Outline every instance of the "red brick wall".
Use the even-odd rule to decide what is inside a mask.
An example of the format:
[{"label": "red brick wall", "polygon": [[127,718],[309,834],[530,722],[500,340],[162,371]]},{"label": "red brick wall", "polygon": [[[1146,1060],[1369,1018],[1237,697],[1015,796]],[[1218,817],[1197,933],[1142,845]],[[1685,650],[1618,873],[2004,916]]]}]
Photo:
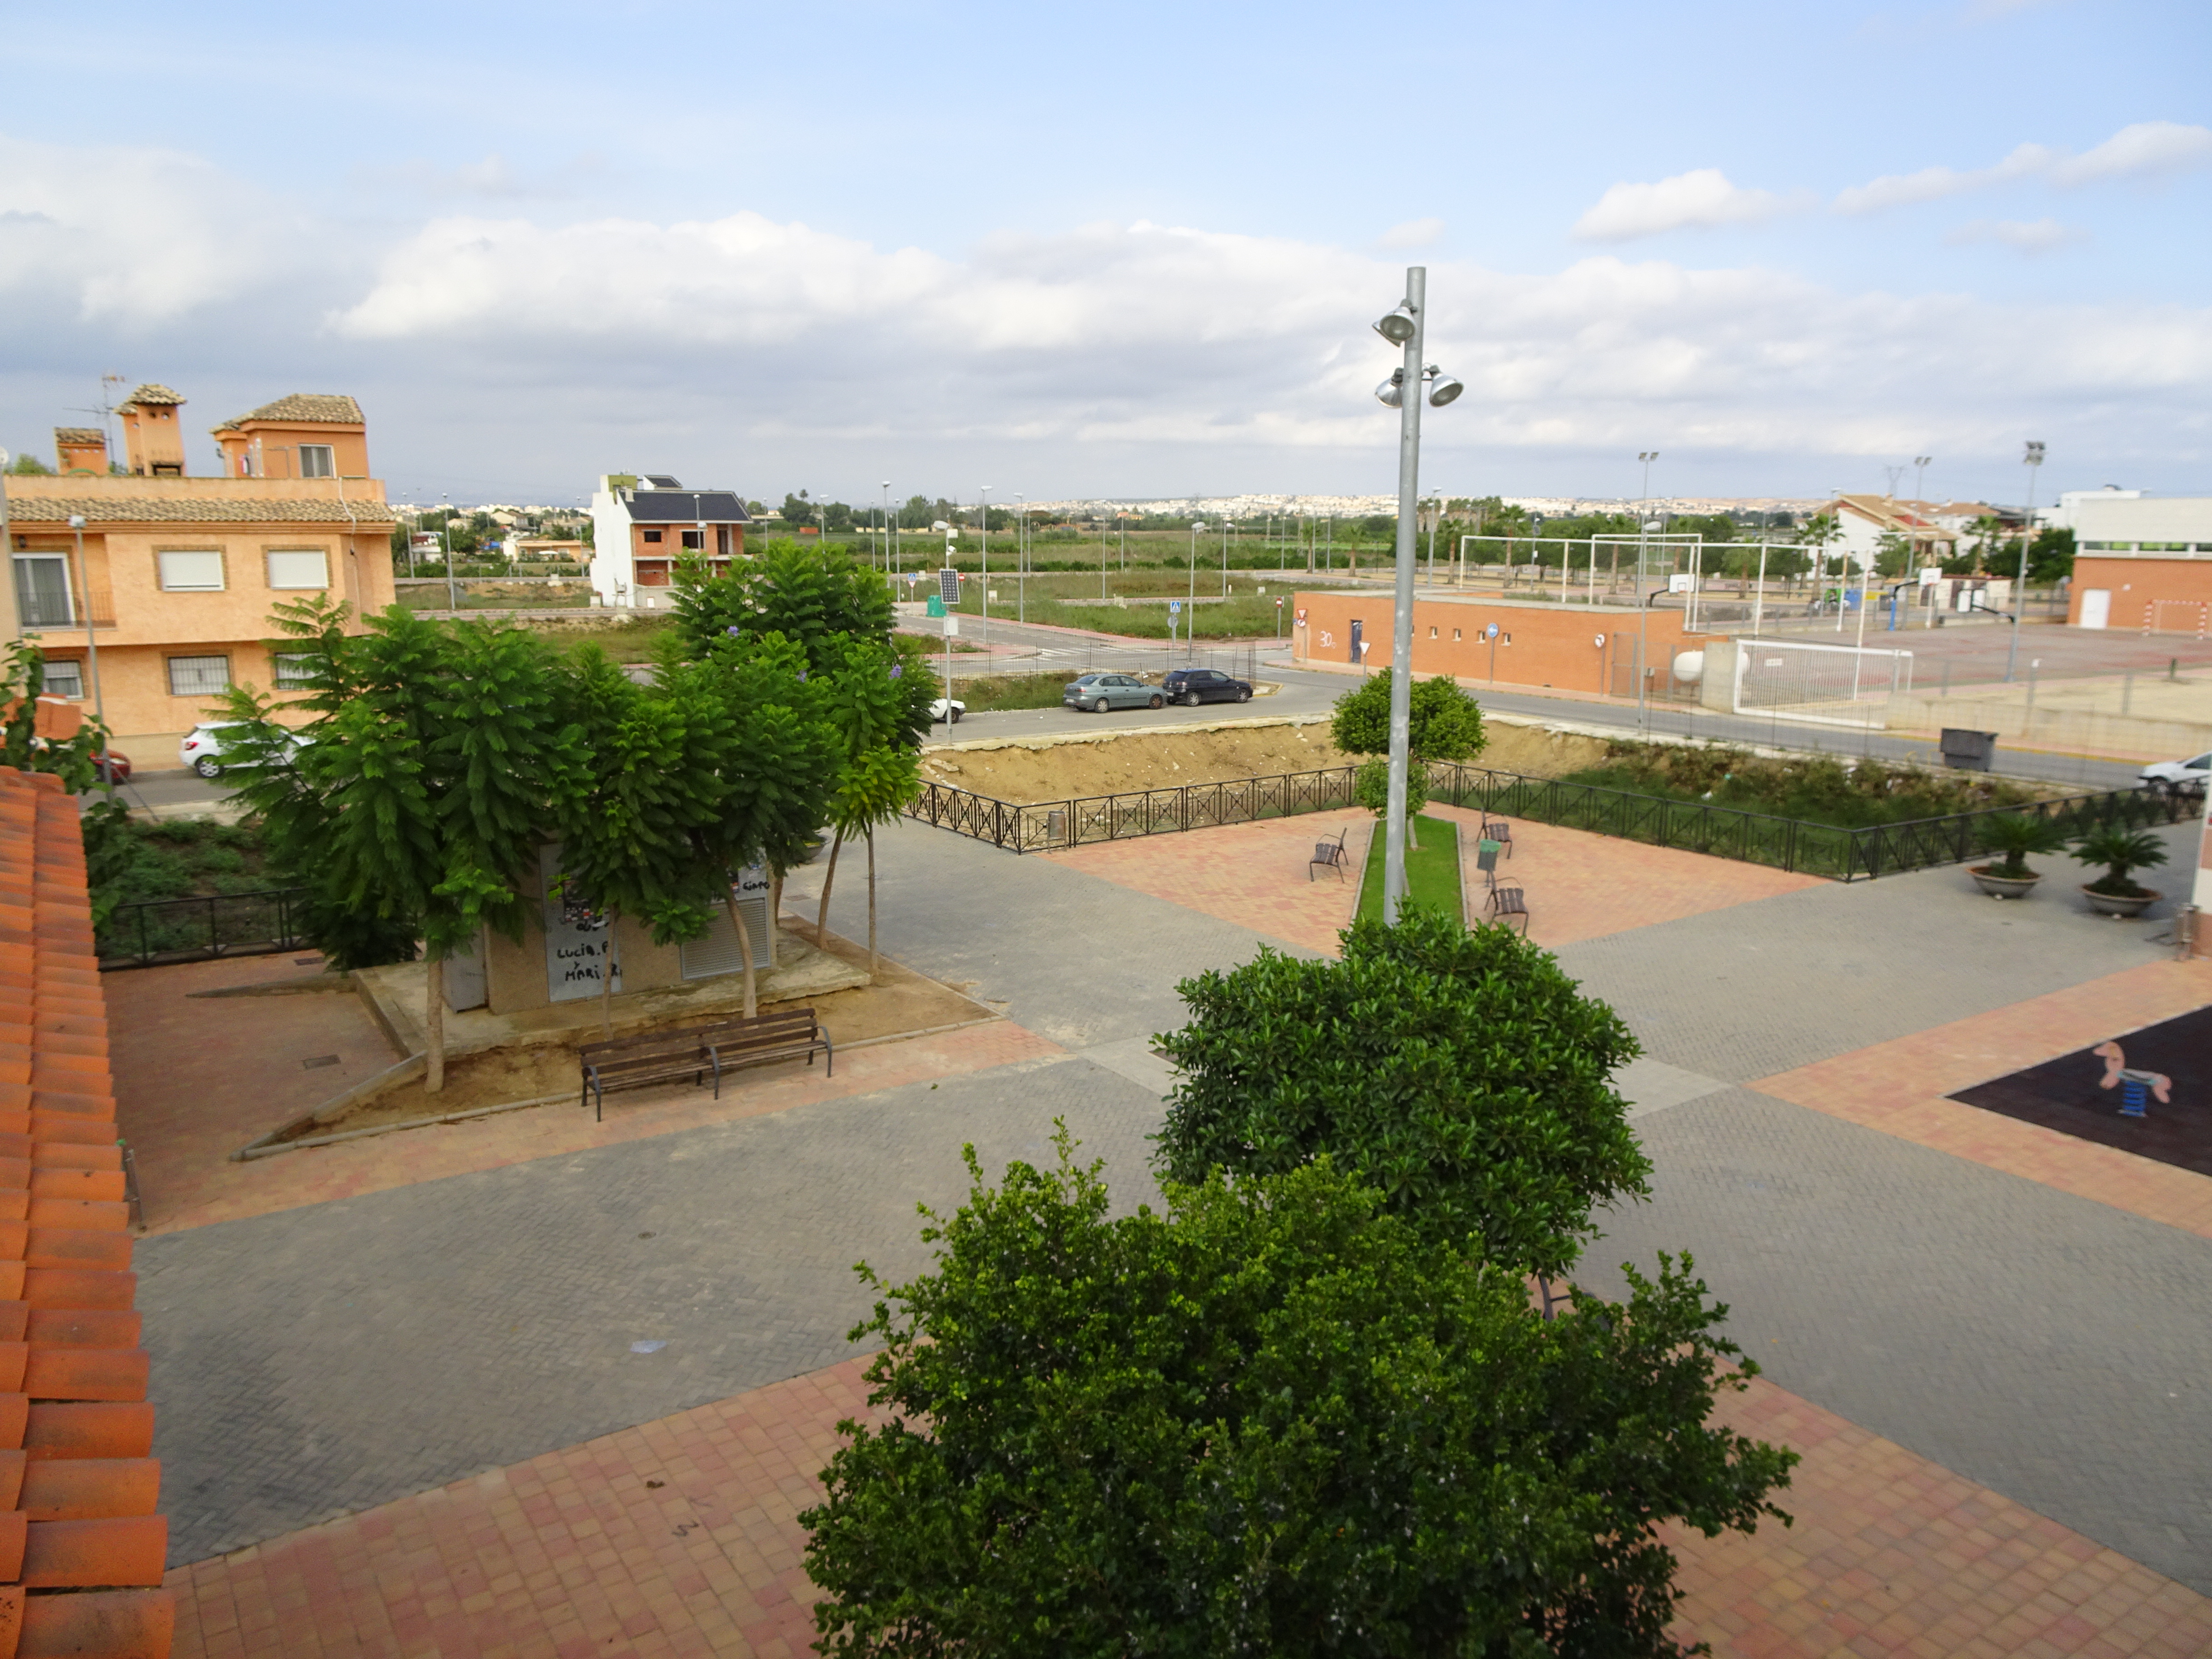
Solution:
[{"label": "red brick wall", "polygon": [[2079,623],[2084,592],[2095,588],[2111,592],[2108,628],[2134,633],[2145,628],[2147,609],[2154,601],[2181,601],[2181,605],[2166,605],[2159,618],[2161,629],[2195,635],[2197,624],[2188,605],[2212,605],[2212,558],[2174,559],[2137,557],[2111,559],[2077,555],[2069,595],[2069,623]]},{"label": "red brick wall", "polygon": [[[1448,674],[1471,680],[1595,693],[1610,690],[1617,664],[1632,688],[1639,621],[1635,613],[1609,609],[1592,615],[1582,607],[1480,598],[1417,599],[1414,610],[1413,671],[1419,677]],[[1292,605],[1306,619],[1292,634],[1297,657],[1323,663],[1349,663],[1351,621],[1362,620],[1370,668],[1385,667],[1389,662],[1392,595],[1380,587],[1371,592],[1298,592]],[[1696,636],[1685,647],[1680,611],[1662,610],[1649,613],[1644,651],[1648,665],[1663,668],[1680,650],[1701,648],[1706,636]],[[1494,622],[1501,631],[1494,656],[1486,629]]]}]

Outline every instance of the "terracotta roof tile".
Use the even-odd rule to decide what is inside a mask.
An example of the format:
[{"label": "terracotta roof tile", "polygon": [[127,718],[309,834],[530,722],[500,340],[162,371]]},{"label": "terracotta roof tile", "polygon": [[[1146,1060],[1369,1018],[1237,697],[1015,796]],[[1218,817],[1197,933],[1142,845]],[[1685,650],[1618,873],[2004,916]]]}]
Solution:
[{"label": "terracotta roof tile", "polygon": [[363,414],[356,400],[349,396],[336,394],[290,394],[221,424],[215,431],[232,429],[251,422],[365,425]]},{"label": "terracotta roof tile", "polygon": [[171,1644],[174,1605],[162,1582],[167,1538],[151,1448],[150,1358],[141,1344],[131,1231],[106,1050],[106,1022],[91,935],[76,805],[52,777],[0,768],[0,1646],[18,1659],[65,1655],[164,1659]]},{"label": "terracotta roof tile", "polygon": [[56,427],[52,432],[57,443],[71,447],[106,443],[106,435],[100,429],[70,427]]},{"label": "terracotta roof tile", "polygon": [[65,524],[73,514],[83,516],[89,526],[144,523],[246,524],[317,524],[387,526],[397,522],[396,514],[383,502],[362,500],[273,501],[246,498],[201,497],[173,498],[119,495],[100,499],[26,497],[9,501],[9,514],[15,524]]},{"label": "terracotta roof tile", "polygon": [[132,404],[161,405],[181,405],[187,400],[173,390],[158,383],[142,383],[127,398],[125,406]]}]

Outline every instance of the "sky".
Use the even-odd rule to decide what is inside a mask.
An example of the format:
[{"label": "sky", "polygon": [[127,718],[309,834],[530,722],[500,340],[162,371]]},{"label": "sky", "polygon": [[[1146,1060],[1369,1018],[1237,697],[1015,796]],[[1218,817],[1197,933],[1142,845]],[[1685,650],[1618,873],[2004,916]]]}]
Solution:
[{"label": "sky", "polygon": [[332,10],[248,1],[213,14],[125,0],[93,12],[10,7],[0,153],[0,446],[52,458],[51,427],[90,422],[106,373],[175,387],[193,433],[290,392],[350,392],[368,410],[372,466],[396,500],[577,503],[606,471],[653,471],[757,496],[1064,498],[1394,491],[1399,421],[1371,395],[1397,356],[1370,327],[1427,268],[1427,354],[1468,389],[1424,422],[1424,492],[1638,495],[1649,450],[1654,495],[1799,495],[1880,489],[1919,454],[1929,496],[2023,500],[2022,441],[2048,444],[2037,493],[2103,485],[2212,494],[2212,6],[2112,0],[1954,0],[1923,4],[1181,5],[414,3]]}]

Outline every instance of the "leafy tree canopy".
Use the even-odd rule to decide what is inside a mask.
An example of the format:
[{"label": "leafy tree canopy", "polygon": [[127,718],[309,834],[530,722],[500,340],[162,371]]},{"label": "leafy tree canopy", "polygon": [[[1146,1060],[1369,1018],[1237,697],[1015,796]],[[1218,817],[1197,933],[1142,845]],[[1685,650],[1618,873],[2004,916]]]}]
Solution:
[{"label": "leafy tree canopy", "polygon": [[[1473,758],[1486,744],[1479,704],[1447,676],[1414,681],[1410,695],[1409,752],[1424,760],[1462,761]],[[1391,669],[1383,668],[1339,697],[1335,704],[1331,732],[1333,744],[1342,752],[1364,755],[1387,754],[1389,744]]]},{"label": "leafy tree canopy", "polygon": [[1584,1297],[1553,1322],[1533,1316],[1523,1284],[1376,1212],[1377,1196],[1324,1164],[1260,1180],[1167,1188],[1167,1209],[1110,1219],[1097,1170],[1076,1167],[1063,1129],[1056,1171],[1013,1164],[998,1191],[986,1189],[971,1146],[969,1201],[922,1235],[939,1247],[934,1271],[895,1290],[861,1269],[883,1297],[853,1338],[879,1337],[871,1400],[890,1415],[880,1430],[847,1423],[818,1506],[804,1514],[821,1651],[864,1655],[1131,1656],[1678,1655],[1665,1634],[1677,1594],[1660,1523],[1751,1531],[1796,1457],[1707,1422],[1716,1392],[1743,1385],[1717,1367],[1734,1352],[1686,1257],[1618,1305]]},{"label": "leafy tree canopy", "polygon": [[781,538],[764,542],[753,557],[734,562],[725,574],[708,578],[695,561],[681,567],[673,605],[677,650],[684,659],[703,659],[720,639],[757,640],[774,633],[800,644],[813,668],[829,669],[848,641],[889,646],[894,617],[890,590],[884,579],[842,550]]},{"label": "leafy tree canopy", "polygon": [[1325,1158],[1382,1191],[1387,1207],[1429,1237],[1502,1266],[1556,1276],[1567,1270],[1593,1232],[1592,1207],[1623,1196],[1647,1196],[1649,1169],[1610,1073],[1641,1049],[1608,1006],[1583,995],[1547,952],[1501,927],[1462,927],[1456,918],[1408,904],[1395,927],[1366,920],[1345,931],[1341,960],[1298,960],[1264,948],[1252,963],[1182,982],[1191,1023],[1155,1042],[1183,1072],[1158,1140],[1165,1172],[1175,1180],[1194,1183],[1218,1167],[1240,1178],[1277,1175]]}]

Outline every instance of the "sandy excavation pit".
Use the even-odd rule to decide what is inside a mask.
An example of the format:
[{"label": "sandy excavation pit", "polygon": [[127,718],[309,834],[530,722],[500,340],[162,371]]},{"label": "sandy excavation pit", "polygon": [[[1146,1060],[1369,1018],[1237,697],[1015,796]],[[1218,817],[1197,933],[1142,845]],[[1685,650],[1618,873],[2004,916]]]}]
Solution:
[{"label": "sandy excavation pit", "polygon": [[[1239,721],[1162,731],[977,741],[930,748],[921,757],[924,778],[1003,800],[1036,803],[1307,771],[1351,763],[1331,743],[1327,719]],[[1477,764],[1540,777],[1560,775],[1601,761],[1608,746],[1604,739],[1493,718],[1485,720],[1489,741]]]}]

